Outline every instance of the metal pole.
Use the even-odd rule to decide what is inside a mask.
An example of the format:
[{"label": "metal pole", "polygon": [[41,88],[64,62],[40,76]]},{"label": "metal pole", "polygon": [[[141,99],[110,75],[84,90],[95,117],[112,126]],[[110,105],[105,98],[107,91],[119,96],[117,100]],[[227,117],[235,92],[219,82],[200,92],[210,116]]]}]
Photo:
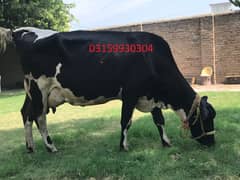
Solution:
[{"label": "metal pole", "polygon": [[218,83],[216,81],[216,47],[215,32],[215,17],[213,12],[212,14],[212,34],[213,42],[212,40],[213,52],[213,78],[214,84]]}]

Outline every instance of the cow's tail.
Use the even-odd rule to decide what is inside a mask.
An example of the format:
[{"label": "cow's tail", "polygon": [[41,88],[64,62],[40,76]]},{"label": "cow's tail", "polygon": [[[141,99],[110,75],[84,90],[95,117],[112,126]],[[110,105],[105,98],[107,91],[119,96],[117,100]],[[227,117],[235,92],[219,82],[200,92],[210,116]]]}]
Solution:
[{"label": "cow's tail", "polygon": [[0,26],[0,53],[4,53],[6,51],[7,45],[8,44],[12,42],[12,33],[10,29],[2,28]]}]

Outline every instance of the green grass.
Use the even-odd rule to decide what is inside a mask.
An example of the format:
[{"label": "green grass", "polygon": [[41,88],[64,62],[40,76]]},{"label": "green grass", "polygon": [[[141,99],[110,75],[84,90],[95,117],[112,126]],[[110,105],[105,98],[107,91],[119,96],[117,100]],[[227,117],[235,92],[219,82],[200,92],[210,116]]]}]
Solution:
[{"label": "green grass", "polygon": [[103,105],[88,107],[73,107],[66,104],[58,108],[55,115],[51,114],[48,115],[48,126],[50,134],[59,151],[58,153],[51,154],[46,151],[40,136],[34,125],[34,136],[36,152],[32,154],[27,154],[25,148],[24,131],[21,118],[19,111],[24,99],[23,91],[6,93],[0,95],[0,179],[93,179],[148,179],[152,180],[193,179],[240,179],[240,92],[211,92],[201,93],[209,96],[209,100],[218,112],[215,121],[216,131],[216,146],[209,148],[203,147],[189,138],[182,138],[180,135],[180,121],[175,114],[170,111],[165,111],[166,125],[166,131],[172,142],[173,146],[170,148],[163,148],[160,143],[158,132],[152,121],[150,114],[145,114],[135,111],[133,124],[128,134],[130,149],[128,153],[119,152],[120,120],[120,111],[121,103],[117,100]]}]

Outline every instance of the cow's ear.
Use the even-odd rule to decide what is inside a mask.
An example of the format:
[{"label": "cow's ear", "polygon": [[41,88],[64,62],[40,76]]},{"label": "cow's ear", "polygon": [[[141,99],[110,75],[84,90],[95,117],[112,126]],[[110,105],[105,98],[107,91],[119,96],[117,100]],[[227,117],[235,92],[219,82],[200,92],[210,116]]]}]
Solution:
[{"label": "cow's ear", "polygon": [[201,99],[200,104],[200,111],[201,117],[204,121],[206,119],[208,115],[207,102],[208,97],[207,96],[203,96]]}]

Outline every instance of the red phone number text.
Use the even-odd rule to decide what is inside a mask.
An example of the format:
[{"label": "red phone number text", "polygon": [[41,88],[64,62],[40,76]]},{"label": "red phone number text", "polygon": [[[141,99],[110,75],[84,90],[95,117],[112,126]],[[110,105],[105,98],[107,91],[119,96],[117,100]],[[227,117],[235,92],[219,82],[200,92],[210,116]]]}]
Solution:
[{"label": "red phone number text", "polygon": [[102,44],[98,43],[100,44],[89,44],[88,49],[90,53],[140,53],[153,52],[153,48],[152,44]]}]

